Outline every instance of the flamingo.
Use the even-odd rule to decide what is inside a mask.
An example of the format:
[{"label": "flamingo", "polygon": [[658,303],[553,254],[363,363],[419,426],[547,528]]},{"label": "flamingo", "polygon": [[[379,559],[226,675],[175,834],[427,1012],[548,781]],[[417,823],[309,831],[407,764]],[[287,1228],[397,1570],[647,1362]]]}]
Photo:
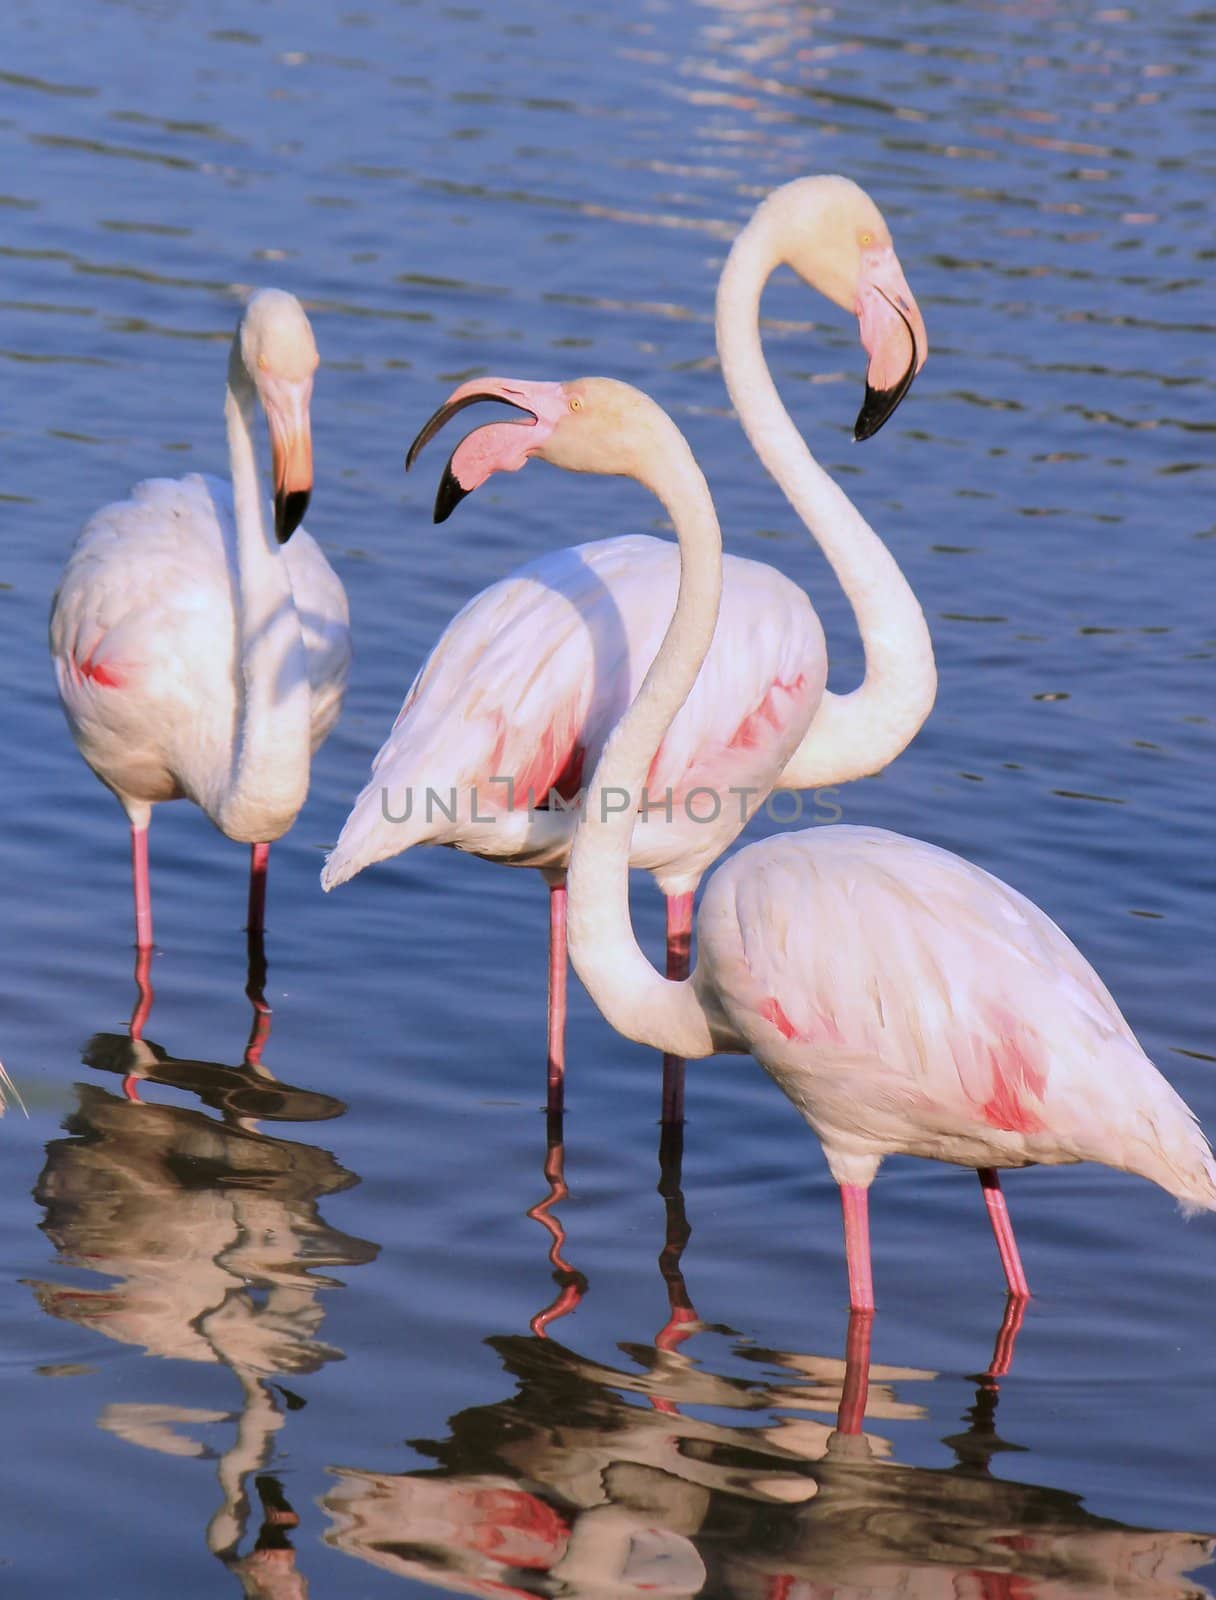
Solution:
[{"label": "flamingo", "polygon": [[688,979],[661,978],[635,941],[627,883],[635,808],[616,799],[643,794],[653,762],[710,649],[722,585],[721,535],[707,485],[681,432],[655,402],[627,385],[596,377],[563,384],[511,382],[508,389],[528,421],[485,426],[460,448],[479,461],[482,479],[520,464],[512,427],[527,439],[527,454],[573,471],[632,476],[657,495],[675,524],[682,564],[675,614],[644,682],[604,745],[580,814],[568,865],[570,959],[592,998],[618,1033],[686,1059],[722,1052],[751,1053],[793,1102],[818,1137],[841,1194],[851,1307],[873,1312],[867,1193],[883,1157],[899,1152],[977,1169],[1010,1293],[1024,1300],[1030,1293],[997,1174],[1000,1168],[1091,1160],[1150,1179],[1190,1208],[1216,1209],[1216,1163],[1193,1114],[1144,1053],[1101,980],[1062,931],[1028,899],[985,871],[934,845],[871,827],[818,827],[768,838],[741,849],[709,879],[696,920],[698,963]]},{"label": "flamingo", "polygon": [[[866,395],[854,436],[870,437],[898,406],[928,353],[924,325],[879,210],[866,193],[845,178],[818,176],[786,184],[762,204],[730,250],[717,297],[717,340],[728,390],[757,451],[825,553],[853,605],[867,655],[864,683],[848,696],[825,692],[827,661],[822,628],[806,593],[769,565],[729,555],[719,627],[699,682],[657,753],[633,842],[632,864],[652,871],[667,901],[667,971],[675,979],[687,974],[693,893],[700,879],[775,786],[803,790],[877,772],[907,745],[932,707],[936,684],[932,647],[921,609],[893,558],[847,497],[814,460],[780,401],[760,348],[759,303],[766,280],[786,262],[811,286],[858,317],[869,359]],[[533,561],[474,597],[449,624],[418,674],[327,862],[321,882],[329,890],[376,862],[422,842],[443,844],[510,865],[540,867],[550,886],[548,1110],[561,1110],[564,1071],[566,867],[576,818],[571,802],[653,657],[674,605],[680,567],[670,541],[631,535],[573,546]],[[510,399],[499,379],[481,378],[459,386],[413,441],[407,464],[450,417],[479,399]],[[441,481],[435,517],[442,521],[484,475],[472,446],[461,446]],[[665,1073],[664,1121],[680,1119],[682,1083]],[[511,425],[498,439],[515,444],[514,468],[528,457],[528,436]]]},{"label": "flamingo", "polygon": [[[343,586],[313,538],[300,527],[313,484],[309,405],[318,356],[310,324],[295,296],[269,288],[250,298],[231,345],[225,403],[231,482],[200,475],[140,482],[128,500],[104,506],[89,519],[73,548],[52,603],[49,640],[65,715],[80,753],[126,810],[130,822],[137,947],[153,945],[146,835],[154,803],[188,797],[229,838],[251,844],[249,927],[262,929],[269,844],[290,829],[307,795],[310,759],[339,718],[351,657],[348,604]],[[265,410],[271,439],[275,541],[267,537],[253,435],[254,398]]]}]

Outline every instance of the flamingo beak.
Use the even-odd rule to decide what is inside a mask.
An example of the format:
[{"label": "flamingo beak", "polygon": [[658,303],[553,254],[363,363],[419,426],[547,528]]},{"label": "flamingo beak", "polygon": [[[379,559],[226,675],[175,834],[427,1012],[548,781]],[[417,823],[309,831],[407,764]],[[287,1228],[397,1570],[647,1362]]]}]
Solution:
[{"label": "flamingo beak", "polygon": [[458,387],[422,427],[407,451],[406,471],[413,466],[422,449],[452,417],[467,407],[485,400],[507,405],[522,414],[520,420],[496,422],[477,428],[456,446],[446,465],[437,490],[432,520],[437,524],[446,520],[461,500],[498,471],[518,471],[549,436],[567,406],[561,383],[523,382],[491,377],[474,379]]},{"label": "flamingo beak", "polygon": [[310,425],[310,405],[312,377],[294,382],[265,380],[262,386],[263,400],[270,430],[276,538],[283,545],[301,524],[308,505],[313,484],[313,464]]},{"label": "flamingo beak", "polygon": [[869,355],[865,397],[854,427],[854,440],[866,440],[878,431],[896,410],[927,357],[928,345],[923,319],[891,245],[864,252],[856,306],[862,342]]}]

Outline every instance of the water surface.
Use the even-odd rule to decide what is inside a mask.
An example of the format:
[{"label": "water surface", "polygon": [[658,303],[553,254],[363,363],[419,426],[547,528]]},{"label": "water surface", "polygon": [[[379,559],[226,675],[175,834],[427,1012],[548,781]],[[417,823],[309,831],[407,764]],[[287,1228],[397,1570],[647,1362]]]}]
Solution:
[{"label": "water surface", "polygon": [[[1216,1409],[1214,1230],[1141,1182],[1094,1167],[1014,1173],[1006,1184],[1035,1295],[1005,1374],[1002,1280],[970,1174],[891,1160],[872,1197],[879,1307],[863,1431],[832,1436],[846,1383],[845,1285],[836,1196],[814,1138],[754,1064],[726,1058],[692,1068],[682,1176],[657,1161],[658,1066],[573,995],[565,1152],[546,1149],[543,1098],[545,893],[535,876],[418,850],[323,899],[316,874],[428,644],[463,600],[518,562],[571,539],[662,525],[635,486],[530,473],[492,485],[440,530],[428,522],[438,460],[404,478],[404,446],[451,384],[477,370],[557,377],[597,371],[641,383],[674,413],[708,466],[729,544],[808,585],[827,627],[837,688],[855,681],[861,660],[847,605],[730,418],[712,351],[712,289],[732,235],[771,186],[811,170],[847,171],[882,204],[929,327],[933,356],[897,418],[866,448],[850,445],[863,359],[849,322],[783,275],[765,298],[767,354],[798,424],[896,552],[931,618],[942,680],[936,713],[890,771],[841,794],[844,817],[934,839],[1007,878],[1059,920],[1107,979],[1141,1039],[1211,1132],[1216,1126],[1212,992],[1213,109],[1212,14],[1188,3],[1099,7],[925,0],[870,10],[738,2],[234,4],[229,0],[10,1],[0,25],[0,597],[6,809],[0,1050],[30,1109],[3,1120],[1,1359],[8,1425],[0,1570],[14,1594],[59,1594],[86,1572],[97,1595],[709,1594],[1193,1594],[1215,1587],[1210,1452]],[[126,1033],[135,1004],[125,819],[77,758],[56,705],[43,634],[54,578],[85,515],[144,476],[221,469],[224,347],[247,289],[269,282],[304,298],[323,354],[313,409],[317,486],[308,520],[350,591],[359,654],[344,721],[316,761],[309,805],[272,860],[264,1017],[247,998],[243,855],[187,807],[160,807],[151,834],[157,941],[142,1047]],[[661,905],[638,883],[638,928],[657,950]],[[120,1093],[132,1063],[153,1077],[141,1111]]]}]

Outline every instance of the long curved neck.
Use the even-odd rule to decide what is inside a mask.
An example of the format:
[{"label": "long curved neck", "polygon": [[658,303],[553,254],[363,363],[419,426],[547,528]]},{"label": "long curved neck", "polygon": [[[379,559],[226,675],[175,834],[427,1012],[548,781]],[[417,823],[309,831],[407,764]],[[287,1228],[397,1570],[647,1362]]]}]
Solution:
[{"label": "long curved neck", "polygon": [[248,377],[233,358],[225,404],[236,539],[233,585],[238,701],[230,766],[212,815],[229,836],[256,841],[278,837],[294,819],[307,794],[310,752],[310,698],[305,651],[284,555],[268,538],[264,515],[264,499],[255,453],[252,420],[254,396]]},{"label": "long curved neck", "polygon": [[716,318],[717,341],[726,387],[752,446],[826,556],[852,606],[865,651],[865,674],[861,686],[844,696],[826,692],[807,735],[782,774],[781,788],[804,788],[847,781],[879,771],[907,746],[930,712],[936,695],[936,672],[930,635],[920,606],[896,562],[845,493],[816,462],[781,402],[763,355],[759,327],[760,300],[766,281],[781,260],[780,215],[763,212],[737,237],[719,284]]},{"label": "long curved neck", "polygon": [[721,592],[721,537],[709,490],[684,438],[661,412],[669,433],[656,423],[653,455],[633,474],[659,497],[675,524],[681,558],[679,589],[671,623],[635,700],[610,735],[590,783],[574,840],[568,871],[568,935],[571,958],[580,978],[610,1025],[627,1037],[683,1057],[703,1057],[715,1049],[709,1023],[690,980],[675,982],[660,976],[638,945],[631,921],[628,892],[629,855],[637,805],[658,747],[692,687],[713,639]]}]

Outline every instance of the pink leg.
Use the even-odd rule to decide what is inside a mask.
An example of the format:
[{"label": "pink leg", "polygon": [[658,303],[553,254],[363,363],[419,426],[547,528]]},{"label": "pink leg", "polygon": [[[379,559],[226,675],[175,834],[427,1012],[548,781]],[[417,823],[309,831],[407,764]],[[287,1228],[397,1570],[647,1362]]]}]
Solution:
[{"label": "pink leg", "polygon": [[851,1310],[855,1312],[873,1312],[875,1305],[873,1292],[869,1237],[868,1204],[868,1188],[856,1185],[840,1184]]},{"label": "pink leg", "polygon": [[565,878],[550,885],[550,932],[549,937],[547,1110],[550,1117],[561,1116],[564,1098],[564,1047],[567,989],[567,894]]},{"label": "pink leg", "polygon": [[261,934],[264,930],[267,873],[270,844],[266,843],[256,843],[251,846],[251,862],[247,920],[247,928],[250,933]]},{"label": "pink leg", "polygon": [[873,1312],[855,1310],[850,1313],[846,1347],[846,1369],[837,1419],[837,1433],[856,1435],[861,1433],[868,1400],[868,1388]]},{"label": "pink leg", "polygon": [[131,847],[135,905],[136,943],[138,949],[151,948],[153,943],[148,858],[147,827],[139,828],[131,824]]},{"label": "pink leg", "polygon": [[[660,1143],[660,1176],[658,1192],[665,1202],[666,1223],[664,1244],[659,1256],[659,1268],[666,1286],[669,1305],[669,1318],[654,1340],[657,1349],[672,1352],[701,1325],[684,1280],[681,1264],[682,1255],[691,1236],[681,1184],[683,1145],[683,1132],[680,1125],[664,1125]],[[661,1410],[676,1411],[674,1403],[652,1397],[652,1405]]]},{"label": "pink leg", "polygon": [[[682,981],[689,975],[693,898],[692,891],[666,897],[667,922],[666,975],[669,980]],[[662,1116],[663,1125],[681,1124],[684,1120],[684,1084],[685,1062],[679,1057],[663,1055]]]},{"label": "pink leg", "polygon": [[976,1170],[984,1193],[984,1197],[1010,1295],[1022,1299],[1030,1298],[1030,1293],[996,1169],[982,1168]]}]

